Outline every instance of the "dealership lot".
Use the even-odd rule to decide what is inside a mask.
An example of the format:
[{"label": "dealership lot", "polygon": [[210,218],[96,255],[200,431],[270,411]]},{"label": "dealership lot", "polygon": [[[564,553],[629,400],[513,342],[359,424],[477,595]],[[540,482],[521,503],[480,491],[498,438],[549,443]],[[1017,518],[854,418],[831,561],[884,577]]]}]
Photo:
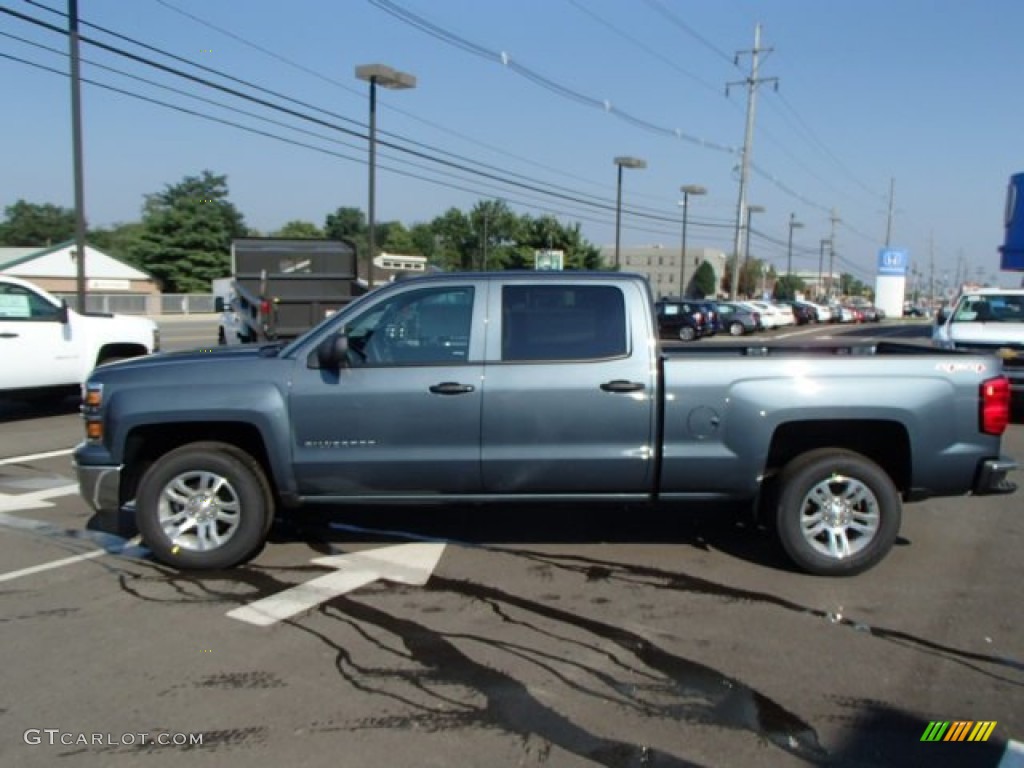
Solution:
[{"label": "dealership lot", "polygon": [[[1018,611],[1024,502],[1021,496],[928,501],[907,506],[900,545],[878,568],[851,580],[814,579],[791,571],[769,537],[718,509],[652,510],[617,508],[473,508],[332,510],[277,524],[272,543],[250,564],[226,573],[182,574],[153,563],[137,542],[97,531],[74,486],[68,451],[82,432],[73,404],[41,413],[8,410],[0,427],[0,604],[7,654],[0,704],[0,763],[43,766],[72,754],[77,764],[102,766],[183,758],[201,765],[591,765],[1011,765],[1006,740],[1024,736],[1024,631]],[[986,743],[921,743],[930,722],[996,722]],[[267,599],[287,600],[299,612],[261,625],[244,617],[267,610]],[[1024,424],[1008,431],[1003,450],[1024,458]],[[321,600],[303,602],[301,586],[316,580]]]}]

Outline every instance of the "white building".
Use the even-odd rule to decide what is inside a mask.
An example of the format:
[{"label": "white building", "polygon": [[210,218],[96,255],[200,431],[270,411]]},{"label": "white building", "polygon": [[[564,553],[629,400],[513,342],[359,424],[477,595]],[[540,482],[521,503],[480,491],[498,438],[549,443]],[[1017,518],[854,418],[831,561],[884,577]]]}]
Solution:
[{"label": "white building", "polygon": [[[657,244],[640,246],[620,247],[620,271],[643,274],[648,280],[655,299],[689,294],[696,271],[702,263],[708,263],[714,269],[716,293],[721,292],[721,281],[725,273],[727,257],[723,251],[710,248],[687,248],[685,265],[680,264],[681,248]],[[602,262],[609,266],[615,265],[615,246],[604,246],[601,251]],[[684,291],[680,291],[680,278],[685,282]]]},{"label": "white building", "polygon": [[[77,276],[76,249],[73,241],[67,241],[52,246],[40,247],[0,247],[0,273],[25,279],[52,293],[59,294],[68,294],[77,292]],[[159,295],[160,291],[156,281],[152,276],[91,246],[85,245],[85,264],[86,292],[93,293],[135,295]]]}]

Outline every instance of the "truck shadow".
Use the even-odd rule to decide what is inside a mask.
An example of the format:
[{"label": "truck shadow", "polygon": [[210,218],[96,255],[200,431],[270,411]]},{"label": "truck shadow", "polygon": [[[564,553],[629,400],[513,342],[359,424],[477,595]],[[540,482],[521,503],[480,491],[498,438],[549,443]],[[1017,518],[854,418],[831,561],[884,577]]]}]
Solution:
[{"label": "truck shadow", "polygon": [[624,543],[628,544],[683,545],[701,551],[718,551],[738,559],[777,570],[796,572],[769,531],[751,521],[748,509],[726,505],[685,507],[676,505],[653,508],[643,505],[498,504],[490,505],[465,505],[460,504],[417,508],[386,506],[352,509],[340,507],[290,512],[276,520],[269,542],[305,542],[316,551],[330,552],[335,544],[358,542],[379,542],[383,539],[446,541],[470,546],[511,545]]},{"label": "truck shadow", "polygon": [[75,394],[64,397],[58,397],[36,401],[29,401],[0,398],[0,423],[8,423],[25,420],[72,414],[78,412],[80,404],[80,395]]}]

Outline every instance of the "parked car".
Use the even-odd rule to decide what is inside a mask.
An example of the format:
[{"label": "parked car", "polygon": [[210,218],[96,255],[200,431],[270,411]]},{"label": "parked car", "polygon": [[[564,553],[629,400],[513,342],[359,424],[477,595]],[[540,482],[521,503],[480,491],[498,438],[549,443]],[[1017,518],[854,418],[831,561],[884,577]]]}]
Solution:
[{"label": "parked car", "polygon": [[835,322],[836,320],[833,316],[832,310],[828,305],[807,301],[801,302],[801,303],[811,308],[815,314],[817,323],[826,323]]},{"label": "parked car", "polygon": [[719,332],[724,332],[726,329],[721,320],[719,311],[716,302],[705,300],[697,300],[696,302],[702,309],[705,315],[706,325],[705,335],[712,336]]},{"label": "parked car", "polygon": [[775,302],[779,307],[788,307],[794,316],[796,326],[817,322],[817,313],[813,308],[800,302],[787,300],[783,300]]},{"label": "parked car", "polygon": [[705,310],[696,301],[664,299],[657,302],[655,306],[659,335],[662,338],[678,339],[686,342],[697,340],[708,333],[708,321]]},{"label": "parked car", "polygon": [[760,314],[739,303],[725,302],[717,302],[718,315],[724,330],[733,336],[740,336],[762,330],[761,318]]},{"label": "parked car", "polygon": [[776,306],[763,301],[744,301],[743,305],[760,314],[763,327],[767,330],[772,330],[781,327],[786,324],[785,320],[782,314]]},{"label": "parked car", "polygon": [[774,302],[770,304],[778,311],[781,318],[783,326],[797,326],[799,323],[792,305]]}]

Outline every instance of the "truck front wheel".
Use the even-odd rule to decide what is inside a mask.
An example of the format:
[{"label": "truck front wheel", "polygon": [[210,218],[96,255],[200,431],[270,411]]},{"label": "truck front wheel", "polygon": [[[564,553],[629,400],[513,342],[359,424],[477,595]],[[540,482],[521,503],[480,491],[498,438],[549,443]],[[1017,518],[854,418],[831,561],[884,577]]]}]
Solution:
[{"label": "truck front wheel", "polygon": [[841,449],[828,448],[811,451],[791,461],[781,473],[776,518],[776,529],[783,548],[796,565],[809,573],[826,576],[850,576],[868,569],[883,559],[895,543],[901,523],[901,499],[898,491],[888,474],[874,462],[857,453]]},{"label": "truck front wheel", "polygon": [[213,441],[185,445],[159,458],[148,470],[140,481],[136,502],[136,521],[144,541],[159,561],[185,570],[208,570],[228,568],[241,563],[258,551],[266,537],[272,517],[273,498],[266,478],[258,462],[234,446]]}]

